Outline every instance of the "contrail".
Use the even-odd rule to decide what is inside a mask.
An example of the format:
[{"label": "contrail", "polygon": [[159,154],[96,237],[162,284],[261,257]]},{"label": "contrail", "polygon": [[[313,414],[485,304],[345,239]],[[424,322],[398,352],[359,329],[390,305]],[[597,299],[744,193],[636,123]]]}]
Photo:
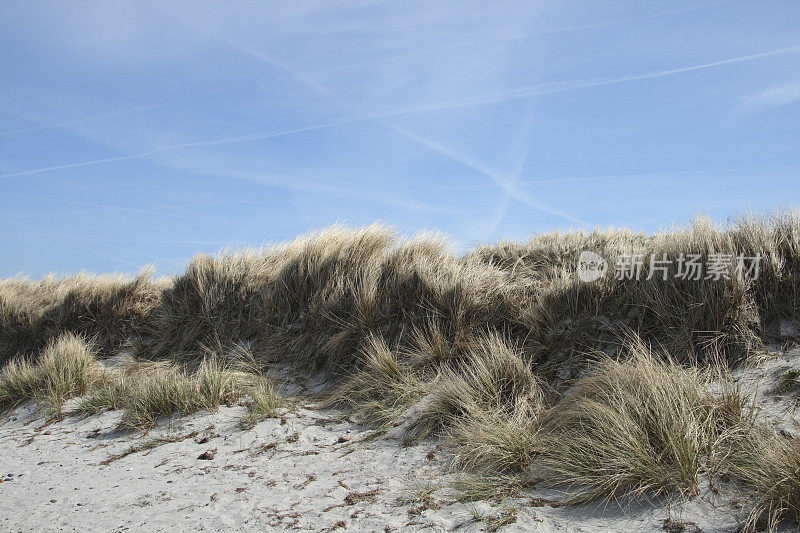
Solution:
[{"label": "contrail", "polygon": [[204,146],[211,146],[266,139],[332,127],[344,124],[398,116],[427,111],[470,106],[538,95],[556,93],[590,87],[606,85],[663,77],[677,74],[784,54],[800,50],[800,45],[756,54],[752,54],[698,65],[618,77],[545,84],[520,88],[516,90],[416,106],[323,123],[295,129],[246,135],[172,145],[144,152],[116,157],[93,160],[10,173],[0,175],[0,179],[35,174],[44,172],[140,158],[175,149]]},{"label": "contrail", "polygon": [[357,120],[341,120],[299,128],[274,132],[250,134],[246,135],[170,145],[147,151],[121,156],[79,162],[40,168],[0,175],[0,179],[36,174],[49,171],[89,166],[94,165],[142,158],[175,149],[230,144],[249,141],[266,139],[321,129]]},{"label": "contrail", "polygon": [[530,150],[527,150],[516,162],[514,170],[510,173],[508,183],[508,190],[504,189],[504,195],[501,204],[496,211],[488,227],[485,232],[486,238],[489,238],[497,229],[502,222],[506,215],[512,196],[509,190],[514,190],[518,195],[519,191],[517,185],[520,180],[522,171],[530,155]]},{"label": "contrail", "polygon": [[[507,156],[509,159],[516,156],[506,175],[509,188],[518,192],[517,186],[520,180],[523,170],[532,151],[529,145],[527,148],[525,140],[535,125],[533,114],[529,112],[525,114],[521,122],[518,134],[517,134],[513,143],[509,147]],[[497,229],[504,219],[510,205],[512,196],[508,191],[504,189],[503,199],[490,220],[490,222],[484,232],[484,239],[488,239]],[[493,180],[495,185],[497,185],[496,180]]]},{"label": "contrail", "polygon": [[50,198],[21,194],[4,192],[0,192],[0,194],[11,196],[54,202],[65,204],[106,209],[117,210],[139,213],[189,219],[191,217],[170,213],[165,213],[111,205],[97,204]]},{"label": "contrail", "polygon": [[0,175],[0,179],[21,176],[37,174],[50,171],[64,169],[75,168],[119,161],[134,159],[157,153],[158,149],[154,151],[144,152],[123,156],[79,162],[75,163],[59,165],[48,167],[43,167],[38,169],[34,169],[7,174]]},{"label": "contrail", "polygon": [[[569,214],[545,204],[519,191],[516,187],[520,172],[506,180],[499,176],[497,172],[464,155],[451,153],[444,147],[387,122],[378,116],[369,116],[365,118],[353,118],[349,121],[372,120],[407,137],[412,140],[450,157],[487,175],[500,186],[507,196],[512,197],[538,210],[566,218],[573,222],[586,225],[586,223],[575,218]],[[287,65],[274,59],[268,55],[231,40],[224,40],[230,45],[285,72],[305,86],[327,98],[348,112],[352,112],[353,105],[342,101],[338,97],[323,86]],[[521,164],[525,164],[523,159]]]},{"label": "contrail", "polygon": [[514,183],[505,180],[499,173],[468,155],[461,153],[395,125],[385,124],[391,129],[419,143],[489,177],[503,190],[509,195],[522,203],[541,211],[564,218],[582,226],[589,226],[588,222],[579,219],[567,212],[550,206],[528,195],[514,187]]},{"label": "contrail", "polygon": [[559,82],[529,86],[508,91],[416,106],[386,112],[375,116],[388,117],[409,114],[425,111],[471,106],[539,95],[550,94],[590,87],[615,84],[663,77],[730,64],[748,61],[800,51],[800,45],[756,54],[752,54],[708,63],[666,70],[607,78],[599,78],[588,80],[577,80],[565,82]]},{"label": "contrail", "polygon": [[0,132],[0,136],[4,136],[21,133],[56,128],[98,120],[143,112],[189,101],[211,95],[229,91],[254,84],[255,83],[245,83],[205,92],[190,96],[165,101],[149,105],[136,107],[100,115],[88,117],[52,124],[48,124],[3,132]]},{"label": "contrail", "polygon": [[[35,256],[28,253],[19,247],[15,250],[7,245],[3,247],[12,254],[18,255],[29,259],[46,267],[47,269],[51,268],[51,264],[46,262],[39,258]],[[14,241],[6,237],[0,237],[0,240],[4,240],[8,243],[16,244]]]},{"label": "contrail", "polygon": [[29,226],[19,224],[9,220],[8,223],[46,237],[66,243],[96,254],[130,266],[139,267],[140,265],[90,247],[85,246],[65,237],[45,232]]},{"label": "contrail", "polygon": [[589,176],[538,180],[530,183],[561,183],[590,182],[611,181],[637,178],[636,179],[659,177],[669,177],[688,176],[700,174],[727,172],[764,170],[790,168],[796,168],[800,165],[767,165],[763,166],[752,166],[730,167],[697,169],[625,174]]},{"label": "contrail", "polygon": [[496,36],[457,42],[423,50],[404,53],[382,58],[377,60],[335,67],[314,72],[314,74],[324,74],[379,64],[398,59],[422,56],[446,50],[491,42],[526,38],[541,35],[595,29],[643,21],[670,15],[705,9],[728,3],[733,0],[722,0],[711,4],[661,12],[643,16],[619,20],[578,26],[568,26],[552,28],[517,34]]},{"label": "contrail", "polygon": [[[530,185],[604,181],[661,177],[661,178],[670,177],[687,176],[706,173],[713,173],[743,171],[760,171],[776,169],[798,168],[798,163],[788,165],[774,165],[752,166],[705,168],[639,173],[587,176],[530,180],[523,182]],[[435,191],[458,190],[481,189],[493,186],[492,184],[473,184],[469,185],[449,185],[414,188],[418,191]]]}]

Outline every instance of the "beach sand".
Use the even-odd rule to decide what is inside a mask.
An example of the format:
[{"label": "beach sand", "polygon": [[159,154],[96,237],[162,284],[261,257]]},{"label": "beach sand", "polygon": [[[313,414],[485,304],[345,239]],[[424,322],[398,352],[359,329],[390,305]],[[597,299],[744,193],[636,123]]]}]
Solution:
[{"label": "beach sand", "polygon": [[[448,449],[440,441],[428,440],[404,447],[396,430],[379,438],[338,411],[315,409],[311,403],[300,401],[277,418],[269,419],[246,431],[238,426],[244,407],[223,407],[217,412],[164,420],[146,435],[136,432],[122,433],[115,429],[122,413],[106,412],[86,418],[70,417],[48,424],[31,401],[16,408],[0,426],[0,531],[212,531],[296,529],[314,531],[493,531],[638,531],[678,531],[734,531],[743,512],[736,492],[729,488],[707,489],[687,502],[667,501],[605,502],[579,506],[557,506],[561,493],[542,485],[515,497],[475,502],[460,502],[451,484],[455,476],[448,470]],[[738,372],[741,382],[758,389],[764,416],[787,432],[798,434],[800,419],[794,399],[779,399],[764,393],[784,369],[800,366],[800,350],[778,353],[757,368]]]}]

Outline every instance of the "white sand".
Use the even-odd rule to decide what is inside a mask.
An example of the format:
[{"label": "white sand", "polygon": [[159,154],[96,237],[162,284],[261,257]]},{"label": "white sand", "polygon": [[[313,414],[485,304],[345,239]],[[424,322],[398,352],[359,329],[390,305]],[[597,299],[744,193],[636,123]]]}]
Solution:
[{"label": "white sand", "polygon": [[[732,502],[736,495],[724,490],[719,495],[708,491],[686,504],[669,506],[667,502],[639,502],[622,509],[618,504],[555,508],[530,499],[559,495],[541,488],[517,498],[489,502],[459,503],[448,484],[452,478],[446,474],[447,452],[431,440],[405,449],[394,436],[363,442],[369,431],[334,412],[299,407],[281,419],[270,419],[245,432],[236,425],[244,409],[238,406],[162,423],[145,437],[138,434],[121,435],[113,430],[121,413],[110,412],[84,419],[72,417],[47,426],[31,402],[18,408],[0,427],[0,531],[217,531],[278,529],[376,531],[430,530],[435,531],[487,531],[488,521],[474,518],[476,514],[489,517],[511,506],[518,508],[517,520],[503,531],[661,531],[664,518],[694,522],[705,532],[734,531],[738,509]],[[800,353],[796,350],[741,377],[749,381],[770,380],[779,370],[800,365]],[[787,431],[797,432],[800,422],[790,400],[777,401],[766,399],[769,411]],[[195,437],[134,453],[104,465],[100,462],[156,436],[184,435],[198,432]],[[409,501],[415,487],[442,486],[433,493],[434,509]],[[204,460],[197,457],[208,450],[216,450],[213,459]]]}]

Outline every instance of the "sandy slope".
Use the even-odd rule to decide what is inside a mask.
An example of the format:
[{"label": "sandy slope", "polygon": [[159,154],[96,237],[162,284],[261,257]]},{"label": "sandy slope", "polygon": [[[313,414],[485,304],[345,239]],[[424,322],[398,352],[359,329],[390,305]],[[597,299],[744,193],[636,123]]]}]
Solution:
[{"label": "sandy slope", "polygon": [[[518,510],[516,521],[503,529],[509,531],[661,531],[664,518],[694,522],[705,532],[736,530],[737,509],[733,493],[705,493],[687,504],[670,506],[664,501],[621,506],[552,507],[532,498],[551,498],[559,496],[543,489],[504,501],[457,503],[446,472],[446,451],[432,441],[405,448],[392,436],[364,441],[370,432],[336,413],[299,406],[280,419],[270,419],[245,432],[236,425],[243,408],[232,407],[164,423],[146,436],[114,432],[120,413],[106,413],[85,419],[69,418],[47,426],[32,404],[24,404],[0,428],[0,531],[144,531],[205,530],[212,531],[294,529],[312,530],[397,531],[407,530],[482,531],[493,525],[488,519],[513,506]],[[760,383],[790,366],[798,366],[800,352],[795,351],[768,362],[760,371],[742,375],[742,379]],[[788,400],[778,401],[767,399],[772,418],[793,433],[799,426],[797,412]],[[183,438],[113,460],[115,455],[160,437]],[[410,501],[420,487],[439,487],[428,502]]]}]

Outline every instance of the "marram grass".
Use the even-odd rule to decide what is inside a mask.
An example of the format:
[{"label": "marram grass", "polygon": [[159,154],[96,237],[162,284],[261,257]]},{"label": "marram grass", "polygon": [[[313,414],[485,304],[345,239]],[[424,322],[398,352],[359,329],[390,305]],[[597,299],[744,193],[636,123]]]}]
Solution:
[{"label": "marram grass", "polygon": [[155,425],[161,416],[193,414],[199,411],[213,411],[223,404],[244,403],[248,411],[241,420],[242,427],[250,428],[260,421],[275,415],[283,403],[278,396],[270,379],[260,375],[237,370],[236,365],[222,360],[218,355],[210,354],[205,357],[193,371],[185,365],[166,361],[133,363],[126,369],[109,377],[106,382],[90,391],[80,402],[76,411],[85,414],[92,414],[104,409],[115,409],[124,410],[119,427],[145,430]]},{"label": "marram grass", "polygon": [[[146,271],[134,279],[81,275],[32,281],[16,278],[0,280],[0,408],[7,410],[30,398],[56,417],[68,398],[81,396],[77,411],[88,415],[103,409],[122,410],[122,426],[148,429],[162,416],[192,413],[234,403],[242,404],[244,429],[278,413],[283,401],[263,372],[267,367],[289,367],[300,373],[324,371],[332,385],[320,398],[322,405],[339,407],[383,432],[398,426],[408,439],[441,438],[451,445],[453,467],[462,473],[460,489],[470,497],[515,493],[536,480],[562,488],[570,503],[647,496],[691,497],[700,490],[700,478],[732,484],[752,506],[742,524],[748,528],[773,527],[782,518],[799,519],[798,439],[776,435],[755,423],[746,393],[731,385],[726,369],[756,361],[786,322],[800,319],[800,215],[794,211],[743,217],[723,226],[699,217],[689,226],[649,235],[623,229],[538,234],[525,243],[499,242],[456,255],[442,238],[432,233],[405,240],[380,224],[357,229],[336,226],[272,247],[195,256],[184,273],[170,279],[153,280]],[[673,259],[695,253],[705,265],[717,255],[761,257],[758,278],[732,275],[718,279],[679,280],[674,260],[662,275],[649,276],[646,261],[640,279],[617,279],[611,274],[587,284],[576,276],[577,258],[583,250],[601,255],[611,268],[626,254]],[[114,355],[125,345],[133,347],[137,363],[106,371],[96,359]]]},{"label": "marram grass", "polygon": [[83,338],[74,334],[66,333],[46,345],[36,363],[24,358],[14,359],[7,363],[0,374],[0,409],[6,410],[14,407],[23,401],[33,399],[49,416],[54,418],[61,415],[64,402],[73,397],[83,395],[93,385],[103,381],[107,376],[97,361],[92,346]]}]

